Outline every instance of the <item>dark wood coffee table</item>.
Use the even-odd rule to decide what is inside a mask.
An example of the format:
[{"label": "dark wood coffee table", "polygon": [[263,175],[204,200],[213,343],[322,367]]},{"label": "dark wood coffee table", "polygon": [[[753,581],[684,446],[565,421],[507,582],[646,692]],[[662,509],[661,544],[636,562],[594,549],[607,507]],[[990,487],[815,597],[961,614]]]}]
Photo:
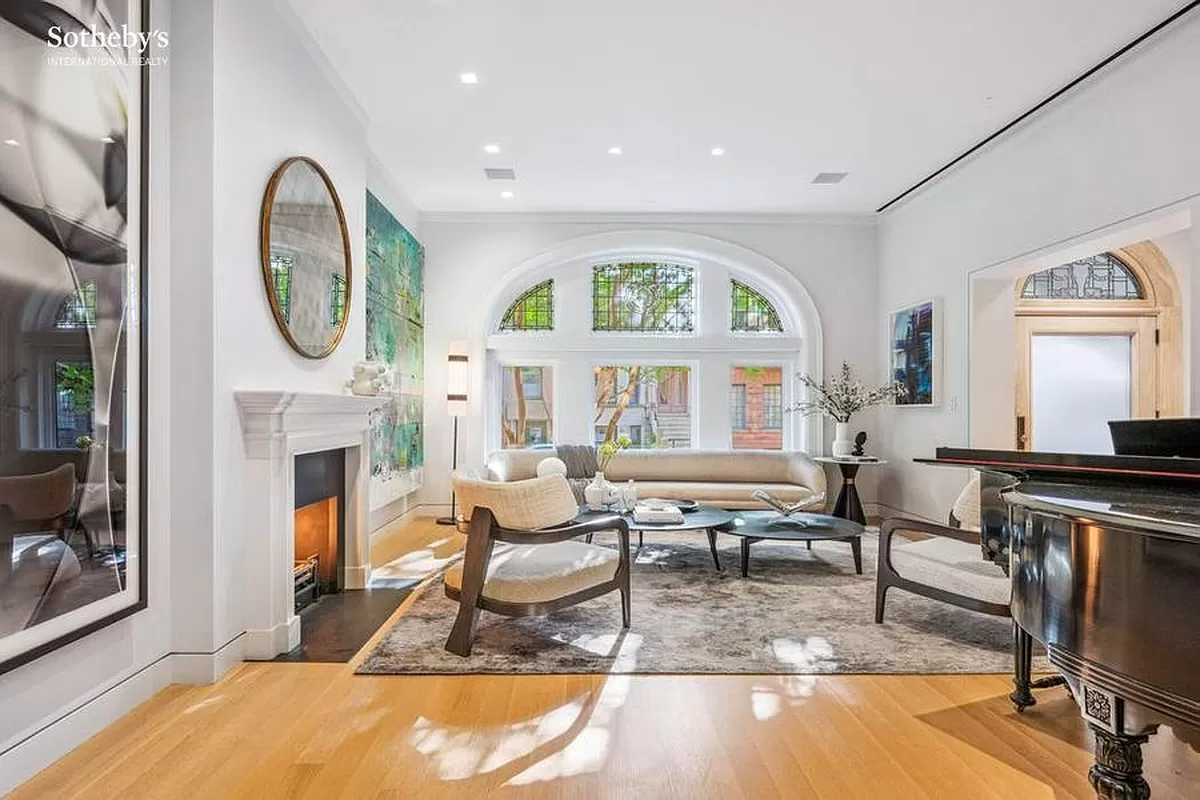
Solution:
[{"label": "dark wood coffee table", "polygon": [[773,511],[738,511],[730,522],[720,528],[720,532],[741,537],[741,572],[743,577],[748,577],[750,547],[753,543],[764,540],[795,541],[811,542],[824,540],[845,541],[850,544],[857,574],[862,574],[861,536],[865,527],[858,522],[824,514],[798,513],[788,518],[804,524],[772,523],[780,519],[781,515]]},{"label": "dark wood coffee table", "polygon": [[[703,505],[694,510],[683,513],[683,522],[663,524],[659,523],[637,523],[631,513],[620,514],[627,522],[630,531],[639,533],[638,547],[642,546],[644,533],[703,530],[707,535],[714,564],[718,572],[722,569],[716,545],[716,533],[733,523],[735,513]],[[584,507],[575,521],[582,522],[619,513],[614,511],[592,511]],[[586,540],[591,541],[590,533]]]}]

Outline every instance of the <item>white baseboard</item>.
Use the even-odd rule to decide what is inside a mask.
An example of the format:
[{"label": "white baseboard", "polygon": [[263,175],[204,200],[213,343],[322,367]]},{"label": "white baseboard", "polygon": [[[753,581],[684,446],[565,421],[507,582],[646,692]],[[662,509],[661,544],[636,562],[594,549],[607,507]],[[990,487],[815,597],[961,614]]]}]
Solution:
[{"label": "white baseboard", "polygon": [[[99,732],[170,684],[174,678],[173,657],[167,654],[23,740],[0,755],[0,795],[5,795]],[[53,691],[53,680],[48,680],[47,691]]]},{"label": "white baseboard", "polygon": [[244,660],[244,646],[245,634],[236,637],[214,653],[176,653],[169,656],[172,666],[172,682],[186,684],[204,684],[216,682],[231,669]]},{"label": "white baseboard", "polygon": [[343,573],[342,588],[348,590],[358,590],[366,588],[369,579],[370,571],[370,565],[361,565],[357,566],[344,568]]},{"label": "white baseboard", "polygon": [[248,629],[243,638],[242,656],[243,660],[270,660],[283,653],[288,652],[300,644],[300,618],[293,614],[288,621],[269,629]]}]

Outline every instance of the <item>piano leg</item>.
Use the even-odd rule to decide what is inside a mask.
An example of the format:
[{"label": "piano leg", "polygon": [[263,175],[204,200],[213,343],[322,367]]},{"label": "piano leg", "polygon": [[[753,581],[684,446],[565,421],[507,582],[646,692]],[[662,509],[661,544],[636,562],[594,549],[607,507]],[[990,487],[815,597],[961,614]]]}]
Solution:
[{"label": "piano leg", "polygon": [[1095,725],[1090,725],[1095,737],[1095,763],[1089,771],[1089,781],[1100,800],[1148,800],[1151,795],[1149,784],[1142,775],[1142,756],[1141,747],[1148,739],[1148,735],[1113,734]]},{"label": "piano leg", "polygon": [[1032,676],[1032,659],[1034,643],[1033,637],[1014,622],[1014,676],[1013,680],[1014,690],[1009,696],[1018,712],[1023,712],[1026,708],[1034,706],[1037,702],[1031,690],[1066,685],[1066,679],[1057,675],[1033,681]]}]

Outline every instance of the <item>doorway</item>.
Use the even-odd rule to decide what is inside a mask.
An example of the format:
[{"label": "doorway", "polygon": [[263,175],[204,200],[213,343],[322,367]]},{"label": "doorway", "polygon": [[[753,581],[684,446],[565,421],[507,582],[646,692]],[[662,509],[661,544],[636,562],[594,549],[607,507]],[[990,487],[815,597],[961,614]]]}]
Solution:
[{"label": "doorway", "polygon": [[1143,242],[1133,246],[1104,252],[1018,279],[1015,309],[1015,398],[1014,433],[1016,449],[1044,452],[1112,453],[1108,420],[1178,415],[1182,407],[1181,326],[1175,277],[1163,254],[1153,243]]}]

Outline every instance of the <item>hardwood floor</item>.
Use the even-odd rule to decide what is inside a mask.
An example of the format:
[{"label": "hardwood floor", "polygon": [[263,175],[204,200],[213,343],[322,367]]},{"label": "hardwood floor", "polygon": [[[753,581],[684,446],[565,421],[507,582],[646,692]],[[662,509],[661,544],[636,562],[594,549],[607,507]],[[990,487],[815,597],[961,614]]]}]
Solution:
[{"label": "hardwood floor", "polygon": [[[1008,676],[355,676],[350,665],[267,663],[241,665],[215,686],[170,687],[16,791],[12,798],[428,798],[449,797],[552,798],[1090,798],[1086,775],[1091,759],[1077,710],[1063,689],[1043,692],[1039,706],[1018,716],[1007,701]],[[1200,758],[1164,729],[1146,748],[1146,772],[1157,799],[1200,797]],[[446,531],[418,526],[403,533],[420,544],[420,559],[440,560],[458,544]]]}]

